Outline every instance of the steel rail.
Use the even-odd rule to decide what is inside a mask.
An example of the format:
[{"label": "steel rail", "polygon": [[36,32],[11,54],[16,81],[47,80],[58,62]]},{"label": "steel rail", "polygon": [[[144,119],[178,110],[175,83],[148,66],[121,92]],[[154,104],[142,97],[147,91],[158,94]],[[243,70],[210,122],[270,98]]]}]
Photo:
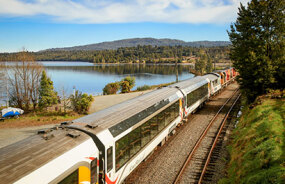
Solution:
[{"label": "steel rail", "polygon": [[181,168],[174,181],[173,180],[173,184],[177,184],[181,177],[188,164],[192,158],[195,152],[199,146],[205,136],[215,120],[220,113],[228,102],[232,99],[239,89],[236,89],[230,98],[227,99],[227,100],[222,106],[219,110],[211,120],[207,127],[206,128],[203,132],[202,134],[195,144],[194,148],[192,150],[188,156],[186,160]]},{"label": "steel rail", "polygon": [[239,95],[234,102],[224,118],[221,126],[220,127],[218,134],[217,134],[213,144],[212,145],[212,146],[209,153],[208,152],[208,156],[206,162],[204,166],[198,182],[198,184],[201,184],[202,182],[202,180],[206,172],[207,167],[210,162],[210,159],[212,155],[214,149],[218,141],[218,139],[222,131],[225,124],[226,124],[226,120],[227,120],[230,113],[235,105],[239,99],[241,95],[240,93]]}]

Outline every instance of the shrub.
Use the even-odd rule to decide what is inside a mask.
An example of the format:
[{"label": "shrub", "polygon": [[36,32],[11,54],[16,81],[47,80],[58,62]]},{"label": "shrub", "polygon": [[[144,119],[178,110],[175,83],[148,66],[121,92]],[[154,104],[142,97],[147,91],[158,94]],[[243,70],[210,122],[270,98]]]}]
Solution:
[{"label": "shrub", "polygon": [[128,81],[121,81],[120,84],[121,89],[121,93],[126,93],[130,92],[130,88],[131,89]]},{"label": "shrub", "polygon": [[138,92],[139,91],[143,91],[151,89],[151,86],[147,85],[145,85],[137,87]]},{"label": "shrub", "polygon": [[120,83],[121,93],[126,93],[130,92],[130,91],[135,85],[135,77],[132,77],[128,76],[123,79],[122,80]]},{"label": "shrub", "polygon": [[93,100],[93,96],[85,93],[83,94],[77,90],[76,89],[75,95],[71,95],[70,98],[72,109],[76,112],[80,114],[87,114]]},{"label": "shrub", "polygon": [[117,82],[113,82],[115,83],[108,83],[103,89],[103,95],[116,94],[120,88],[120,84]]},{"label": "shrub", "polygon": [[121,80],[124,81],[130,82],[129,83],[130,89],[134,87],[135,85],[135,77],[128,76],[123,79]]}]

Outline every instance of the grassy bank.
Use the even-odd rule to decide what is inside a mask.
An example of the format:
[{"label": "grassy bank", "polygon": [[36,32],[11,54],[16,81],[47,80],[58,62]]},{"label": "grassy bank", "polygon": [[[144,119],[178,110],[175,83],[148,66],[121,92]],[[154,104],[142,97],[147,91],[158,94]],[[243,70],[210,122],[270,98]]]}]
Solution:
[{"label": "grassy bank", "polygon": [[243,108],[243,114],[237,126],[232,135],[233,140],[229,147],[230,157],[229,165],[227,170],[228,174],[228,178],[222,179],[219,183],[225,184],[232,183],[244,183],[248,184],[261,183],[285,183],[285,145],[284,147],[285,137],[284,129],[285,123],[285,98],[281,99],[262,99],[259,104],[251,109],[247,106]]}]

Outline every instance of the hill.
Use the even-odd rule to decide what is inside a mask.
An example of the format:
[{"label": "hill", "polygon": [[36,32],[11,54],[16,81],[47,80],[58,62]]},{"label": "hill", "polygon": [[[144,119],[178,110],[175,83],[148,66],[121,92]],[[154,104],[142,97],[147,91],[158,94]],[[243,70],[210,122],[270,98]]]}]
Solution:
[{"label": "hill", "polygon": [[203,47],[226,46],[227,46],[231,44],[231,43],[227,41],[206,41],[186,42],[181,40],[173,39],[165,39],[145,38],[134,38],[130,39],[126,39],[107,42],[98,43],[79,46],[69,47],[59,48],[55,48],[44,50],[45,51],[82,51],[103,50],[112,50],[117,49],[123,47],[135,47],[139,45],[163,46],[176,46],[180,45],[183,46],[198,47],[202,46]]}]

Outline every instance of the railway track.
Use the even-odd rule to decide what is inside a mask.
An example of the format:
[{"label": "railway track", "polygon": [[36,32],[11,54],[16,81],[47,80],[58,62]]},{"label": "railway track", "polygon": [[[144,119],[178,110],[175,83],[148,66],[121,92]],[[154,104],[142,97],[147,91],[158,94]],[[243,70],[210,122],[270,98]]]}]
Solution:
[{"label": "railway track", "polygon": [[228,127],[227,120],[229,117],[230,113],[240,97],[238,88],[232,95],[222,106],[219,110],[211,120],[209,124],[205,129],[196,143],[194,147],[187,157],[185,161],[172,184],[183,183],[210,183],[213,175],[215,171],[215,163],[219,155],[219,151],[222,145],[222,141],[226,131]]}]

